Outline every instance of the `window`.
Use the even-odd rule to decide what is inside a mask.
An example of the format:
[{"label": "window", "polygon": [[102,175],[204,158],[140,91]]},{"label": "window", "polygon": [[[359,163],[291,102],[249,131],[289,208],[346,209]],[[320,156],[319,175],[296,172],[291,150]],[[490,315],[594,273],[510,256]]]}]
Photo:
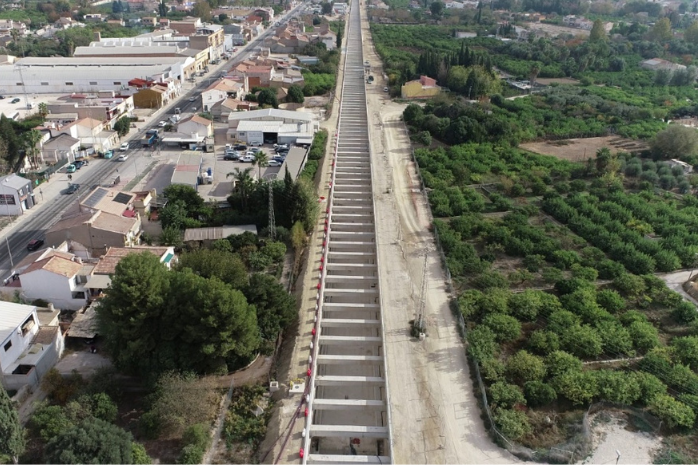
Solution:
[{"label": "window", "polygon": [[12,195],[7,194],[9,195],[0,195],[0,205],[16,205],[15,197]]},{"label": "window", "polygon": [[47,86],[50,84],[47,82],[41,82],[41,85],[43,86]]},{"label": "window", "polygon": [[4,351],[7,352],[12,346],[12,341],[8,341],[4,346]]},{"label": "window", "polygon": [[99,85],[97,84],[99,83],[95,81],[91,81],[90,84],[90,85],[95,86]]},{"label": "window", "polygon": [[68,86],[72,86],[74,85],[73,82],[65,82],[65,85]]},{"label": "window", "polygon": [[22,86],[24,85],[20,82],[15,84],[17,85],[15,86]]},{"label": "window", "polygon": [[121,82],[113,82],[113,85],[121,85]]},{"label": "window", "polygon": [[35,323],[34,319],[32,314],[26,321],[25,321],[21,328],[22,334],[24,336],[31,331],[32,328],[34,327]]}]

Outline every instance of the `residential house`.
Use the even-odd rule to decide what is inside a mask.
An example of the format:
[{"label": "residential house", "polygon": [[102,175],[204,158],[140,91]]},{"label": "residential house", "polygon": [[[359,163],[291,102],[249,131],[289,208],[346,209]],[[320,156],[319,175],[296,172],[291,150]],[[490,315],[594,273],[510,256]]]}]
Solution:
[{"label": "residential house", "polygon": [[248,84],[249,88],[258,87],[268,87],[272,76],[273,68],[269,66],[248,65],[241,63],[232,69],[229,74],[233,76],[237,76],[246,77],[248,80]]},{"label": "residential house", "polygon": [[174,30],[179,34],[188,36],[196,34],[197,28],[203,27],[203,23],[201,22],[200,18],[188,16],[180,20],[170,20],[169,27]]},{"label": "residential house", "polygon": [[58,113],[59,114],[77,114],[78,119],[86,118],[90,118],[104,122],[104,129],[108,130],[112,129],[114,124],[123,116],[131,116],[134,108],[134,99],[130,96],[116,96],[115,91],[107,91],[94,94],[86,94],[74,93],[57,101],[51,102],[47,102],[47,109],[50,114]]},{"label": "residential house", "polygon": [[586,30],[590,30],[593,26],[593,22],[586,19],[582,17],[578,17],[574,15],[568,15],[563,17],[563,24],[568,27],[577,28]]},{"label": "residential house", "polygon": [[213,136],[213,121],[195,114],[191,117],[181,121],[177,125],[177,132],[184,134],[195,134],[199,136],[205,136],[203,137]]},{"label": "residential house", "polygon": [[212,84],[212,85],[201,93],[202,107],[204,111],[210,111],[213,106],[217,103],[225,100],[229,98],[241,100],[243,99],[247,92],[245,85],[245,79],[240,82],[224,78]]},{"label": "residential house", "polygon": [[60,133],[43,144],[42,149],[42,159],[44,163],[56,163],[62,159],[66,159],[70,162],[75,160],[75,156],[79,149],[80,145],[80,140],[64,133]]},{"label": "residential house", "polygon": [[686,69],[686,66],[675,63],[659,58],[653,58],[640,62],[640,68],[646,69],[654,71],[661,70],[667,70],[671,71],[682,70]]},{"label": "residential house", "polygon": [[196,28],[196,33],[189,36],[189,46],[194,49],[201,50],[210,49],[211,53],[210,58],[214,59],[219,58],[224,51],[225,36],[223,26],[211,24],[206,24]]},{"label": "residential house", "polygon": [[142,17],[141,20],[141,24],[151,27],[156,27],[158,24],[158,18],[156,17]]},{"label": "residential house", "polygon": [[441,88],[436,85],[436,80],[428,77],[429,76],[421,76],[418,80],[409,81],[401,87],[401,96],[405,99],[409,99],[430,98],[440,94]]},{"label": "residential house", "polygon": [[93,256],[106,251],[110,247],[128,247],[140,244],[141,219],[134,205],[135,194],[116,191],[99,187],[88,194],[80,203],[77,209],[73,209],[65,213],[63,217],[45,233],[46,241],[49,246],[54,246],[68,240],[83,244]]},{"label": "residential house", "polygon": [[134,105],[139,108],[162,108],[166,103],[165,90],[159,87],[152,86],[154,87],[144,88],[133,94]]},{"label": "residential house", "polygon": [[81,145],[94,148],[97,151],[105,151],[113,148],[119,145],[118,133],[110,130],[106,130],[103,122],[92,118],[83,118],[75,122],[62,127],[58,132],[67,134],[81,141]]},{"label": "residential house", "polygon": [[53,29],[60,30],[65,30],[76,27],[85,27],[85,24],[74,20],[70,17],[60,17],[57,21],[53,23]]},{"label": "residential house", "polygon": [[690,164],[677,159],[672,159],[666,162],[669,166],[673,167],[676,166],[682,167],[684,174],[689,174],[693,172],[693,166]]},{"label": "residential house", "polygon": [[348,4],[346,3],[340,2],[336,2],[332,4],[332,9],[335,14],[342,15],[346,14],[348,10]]},{"label": "residential house", "polygon": [[51,248],[48,248],[40,252],[37,258],[33,253],[29,258],[35,260],[20,272],[19,279],[22,292],[29,300],[38,299],[45,300],[62,309],[79,310],[87,305],[89,294],[84,285],[87,281],[87,276],[92,273],[93,265],[84,265],[82,259],[68,252],[61,252]]},{"label": "residential house", "polygon": [[228,25],[224,25],[224,32],[227,39],[228,35],[230,38],[230,44],[226,44],[227,47],[241,46],[250,40],[250,36],[249,31],[245,31],[243,26],[239,24],[232,24]]},{"label": "residential house", "polygon": [[29,29],[25,23],[20,21],[16,21],[9,19],[0,20],[0,35],[11,35],[11,31],[17,31],[21,37],[30,33]]},{"label": "residential house", "polygon": [[259,105],[255,102],[244,101],[228,98],[228,99],[215,103],[217,104],[212,105],[210,111],[214,118],[214,120],[221,121],[226,121],[228,118],[230,113],[233,112],[247,111],[257,109]]},{"label": "residential house", "polygon": [[103,18],[101,14],[97,13],[89,13],[84,15],[83,19],[85,22],[96,23],[102,22],[107,18]]},{"label": "residential house", "polygon": [[30,209],[37,204],[34,194],[32,181],[14,173],[0,178],[0,216],[15,216],[22,215],[25,211]]},{"label": "residential house", "polygon": [[39,385],[41,379],[55,364],[62,354],[64,346],[64,340],[58,324],[58,311],[50,307],[45,310],[39,310],[36,306],[0,301],[0,343],[2,347],[0,351],[0,367],[3,387],[7,390],[17,390],[26,386],[35,387]]}]

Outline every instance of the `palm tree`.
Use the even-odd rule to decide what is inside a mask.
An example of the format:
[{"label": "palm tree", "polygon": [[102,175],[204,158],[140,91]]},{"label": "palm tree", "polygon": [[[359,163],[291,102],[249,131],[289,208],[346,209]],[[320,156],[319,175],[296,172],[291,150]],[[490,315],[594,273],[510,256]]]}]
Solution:
[{"label": "palm tree", "polygon": [[234,179],[234,186],[233,191],[237,190],[241,198],[242,209],[246,211],[247,200],[252,189],[252,185],[254,181],[250,174],[253,170],[253,168],[247,168],[241,171],[239,168],[235,168],[234,172],[227,173],[226,178],[233,177]]},{"label": "palm tree", "polygon": [[255,153],[254,158],[252,165],[258,167],[258,180],[261,180],[261,168],[269,166],[269,159],[266,153],[261,150]]},{"label": "palm tree", "polygon": [[41,102],[38,106],[38,110],[39,114],[43,117],[46,117],[48,114],[49,113],[47,104],[45,102]]},{"label": "palm tree", "polygon": [[30,158],[30,163],[33,168],[37,168],[39,164],[38,161],[38,156],[40,152],[38,145],[42,138],[42,134],[36,129],[31,130],[26,132],[23,136],[27,154]]}]

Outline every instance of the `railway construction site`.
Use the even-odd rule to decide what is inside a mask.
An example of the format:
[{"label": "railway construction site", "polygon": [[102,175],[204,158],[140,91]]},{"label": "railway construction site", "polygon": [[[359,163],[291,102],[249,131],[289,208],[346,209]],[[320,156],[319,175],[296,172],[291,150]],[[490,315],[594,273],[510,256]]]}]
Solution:
[{"label": "railway construction site", "polygon": [[[288,379],[305,382],[290,390],[298,393],[281,399],[262,447],[264,463],[515,463],[518,459],[495,445],[485,431],[470,377],[465,350],[449,307],[449,293],[430,227],[431,219],[411,155],[411,142],[400,117],[406,105],[393,102],[382,90],[387,84],[374,49],[363,5],[352,1],[338,75],[338,91],[334,105],[338,111],[325,123],[331,135],[331,148],[321,169],[320,196],[325,197],[317,229],[311,238],[306,269],[297,286],[302,286],[299,330],[287,357]],[[427,326],[424,340],[410,336],[410,323],[421,310]],[[367,84],[367,64],[375,82]]]}]

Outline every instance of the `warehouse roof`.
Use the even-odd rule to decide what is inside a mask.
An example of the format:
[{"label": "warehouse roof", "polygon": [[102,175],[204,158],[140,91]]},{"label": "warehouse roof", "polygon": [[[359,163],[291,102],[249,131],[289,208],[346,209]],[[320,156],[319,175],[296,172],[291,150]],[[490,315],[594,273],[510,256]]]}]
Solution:
[{"label": "warehouse roof", "polygon": [[261,110],[256,110],[244,112],[238,112],[230,113],[228,120],[246,120],[269,117],[284,119],[294,119],[309,122],[313,120],[313,116],[307,113],[293,111],[274,109],[259,109]]},{"label": "warehouse roof", "polygon": [[[95,67],[104,66],[154,66],[153,57],[27,57],[19,60],[17,64],[30,67],[37,66],[64,66],[68,67],[85,66]],[[183,62],[191,59],[187,57],[157,57],[158,66],[168,64]]]}]

